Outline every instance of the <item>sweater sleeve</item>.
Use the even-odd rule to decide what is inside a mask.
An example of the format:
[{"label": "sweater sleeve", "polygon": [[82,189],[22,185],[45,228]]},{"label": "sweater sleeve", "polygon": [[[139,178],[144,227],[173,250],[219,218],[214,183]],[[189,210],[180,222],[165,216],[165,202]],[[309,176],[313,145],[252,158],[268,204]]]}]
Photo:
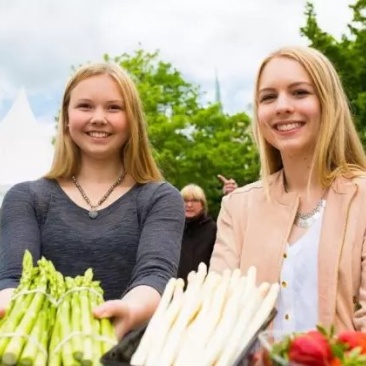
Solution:
[{"label": "sweater sleeve", "polygon": [[0,221],[0,290],[13,287],[17,287],[22,271],[22,262],[25,250],[28,249],[33,256],[34,261],[38,260],[40,256],[40,234],[31,186],[32,182],[25,182],[13,186],[6,194],[2,203]]},{"label": "sweater sleeve", "polygon": [[184,212],[184,206],[182,198],[178,190],[168,183],[164,183],[159,185],[153,193],[147,192],[145,199],[151,202],[146,205],[146,210],[142,219],[140,238],[138,247],[136,264],[132,274],[130,284],[126,292],[139,285],[145,285],[153,287],[160,293],[162,293],[169,279],[176,276],[178,267],[185,219]]}]

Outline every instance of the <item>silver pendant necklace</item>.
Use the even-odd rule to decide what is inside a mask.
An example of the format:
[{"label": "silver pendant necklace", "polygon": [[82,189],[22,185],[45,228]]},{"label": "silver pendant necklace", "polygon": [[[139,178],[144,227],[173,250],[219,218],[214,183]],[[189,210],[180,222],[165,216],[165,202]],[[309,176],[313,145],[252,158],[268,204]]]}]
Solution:
[{"label": "silver pendant necklace", "polygon": [[73,182],[79,191],[81,195],[86,202],[90,207],[88,214],[90,218],[91,219],[95,219],[98,217],[99,213],[96,209],[101,206],[104,202],[110,195],[117,186],[122,182],[126,175],[125,171],[120,174],[117,180],[108,190],[98,202],[96,205],[93,205],[83,189],[82,188],[74,175],[71,177]]},{"label": "silver pendant necklace", "polygon": [[326,201],[323,194],[323,196],[319,201],[314,209],[310,212],[305,214],[303,213],[297,212],[295,216],[295,220],[294,222],[296,226],[304,228],[307,228],[314,224],[321,214],[325,206],[326,202]]}]

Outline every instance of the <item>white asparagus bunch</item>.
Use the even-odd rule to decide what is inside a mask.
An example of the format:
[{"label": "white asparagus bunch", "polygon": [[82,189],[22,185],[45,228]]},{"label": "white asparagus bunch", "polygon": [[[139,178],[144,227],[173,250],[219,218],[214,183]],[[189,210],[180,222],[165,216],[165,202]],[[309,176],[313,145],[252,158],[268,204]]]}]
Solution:
[{"label": "white asparagus bunch", "polygon": [[231,271],[227,270],[220,274],[213,272],[207,273],[207,268],[205,264],[201,263],[197,271],[189,274],[186,288],[183,292],[184,284],[183,279],[172,279],[168,282],[160,303],[145,332],[137,349],[130,362],[133,366],[231,366],[269,316],[275,305],[279,291],[279,284],[262,283],[257,287],[256,268],[251,266],[243,277],[239,269]]}]

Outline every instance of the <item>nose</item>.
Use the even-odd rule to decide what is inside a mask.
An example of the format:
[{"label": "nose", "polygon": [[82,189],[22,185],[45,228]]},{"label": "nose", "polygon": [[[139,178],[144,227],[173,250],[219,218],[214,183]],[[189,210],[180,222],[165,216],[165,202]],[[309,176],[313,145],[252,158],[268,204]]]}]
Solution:
[{"label": "nose", "polygon": [[284,94],[280,94],[277,98],[275,107],[276,109],[276,114],[278,115],[287,114],[291,114],[294,110],[292,103],[289,97],[290,96],[288,96]]},{"label": "nose", "polygon": [[104,108],[95,108],[94,112],[92,115],[90,122],[92,124],[106,124],[107,122],[104,110],[102,109]]}]

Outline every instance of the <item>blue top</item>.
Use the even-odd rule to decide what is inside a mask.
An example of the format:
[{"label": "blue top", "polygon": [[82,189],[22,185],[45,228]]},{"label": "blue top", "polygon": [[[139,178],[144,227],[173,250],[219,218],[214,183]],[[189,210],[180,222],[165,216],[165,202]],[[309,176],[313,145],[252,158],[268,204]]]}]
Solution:
[{"label": "blue top", "polygon": [[183,228],[185,219],[183,201],[178,190],[166,182],[157,183],[137,184],[126,193],[106,208],[100,210],[97,218],[93,220],[89,218],[87,210],[77,205],[69,198],[56,181],[42,178],[38,180],[15,185],[6,194],[2,204],[0,222],[0,289],[17,286],[21,275],[24,250],[29,249],[35,261],[43,256],[52,261],[58,271],[67,276],[81,275],[89,267],[93,268],[95,280],[100,280],[105,293],[105,300],[119,298],[126,292],[138,285],[148,285],[162,293],[169,278],[176,277],[180,253]]}]

